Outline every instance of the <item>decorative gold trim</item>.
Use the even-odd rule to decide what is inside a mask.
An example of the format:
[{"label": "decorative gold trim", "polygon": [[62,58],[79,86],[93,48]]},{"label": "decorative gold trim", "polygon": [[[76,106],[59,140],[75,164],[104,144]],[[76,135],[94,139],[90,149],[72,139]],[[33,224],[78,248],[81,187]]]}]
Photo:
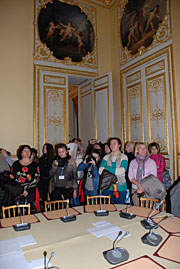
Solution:
[{"label": "decorative gold trim", "polygon": [[110,107],[109,92],[109,86],[104,86],[106,87],[96,89],[95,91],[94,89],[94,105],[95,121],[95,139],[98,139],[97,128],[97,118],[96,103],[96,92],[103,90],[107,90],[107,95],[108,111],[108,136],[110,137],[111,130],[110,125]]},{"label": "decorative gold trim", "polygon": [[36,120],[37,115],[35,114],[37,113],[36,109],[37,111],[36,106],[37,108],[36,99],[36,70],[34,66],[33,71],[34,75],[34,79],[33,84],[34,84],[33,95],[33,147],[35,148],[37,147],[37,143],[36,139],[37,139],[36,135],[37,131],[36,124],[37,123]]},{"label": "decorative gold trim", "polygon": [[121,25],[122,17],[123,16],[125,7],[128,2],[128,0],[120,0],[118,6],[118,19],[119,35],[120,43],[119,41],[120,47],[119,45],[120,55],[120,65],[122,66],[128,62],[142,55],[147,52],[163,43],[167,42],[167,41],[171,40],[171,32],[169,29],[171,26],[169,17],[169,0],[166,0],[165,7],[165,13],[163,21],[159,25],[158,29],[153,38],[154,38],[150,46],[146,47],[142,45],[138,50],[138,52],[134,54],[131,54],[131,51],[126,48],[128,47],[123,47],[120,30],[121,29]]},{"label": "decorative gold trim", "polygon": [[38,64],[34,64],[36,68],[40,68],[42,71],[44,68],[44,71],[50,71],[60,73],[64,73],[70,75],[70,74],[75,75],[79,75],[84,77],[88,77],[92,78],[97,76],[97,73],[93,72],[82,71],[80,70],[68,69],[55,66],[50,66]]},{"label": "decorative gold trim", "polygon": [[[65,77],[57,76],[50,75],[44,74],[43,77],[43,83],[47,84],[45,83],[49,84],[53,84],[64,85],[62,86],[66,85],[66,81]],[[46,77],[51,77],[57,79],[62,79],[65,81],[62,83],[53,82],[49,81],[46,81]]]},{"label": "decorative gold trim", "polygon": [[[148,76],[158,72],[159,71],[161,71],[165,69],[165,64],[164,59],[158,62],[148,66],[145,68],[145,72],[146,76]],[[150,72],[147,70],[154,66],[157,66],[155,65],[160,65],[160,66],[159,70],[157,70]]]},{"label": "decorative gold trim", "polygon": [[84,85],[84,86],[80,88],[80,93],[81,95],[85,94],[91,90],[92,89],[86,89],[84,92],[83,89],[90,85],[91,87],[91,82],[89,82],[89,83]]},{"label": "decorative gold trim", "polygon": [[84,0],[87,2],[96,6],[97,6],[109,9],[116,3],[116,0],[106,0],[102,1],[94,0],[95,1],[89,0]]},{"label": "decorative gold trim", "polygon": [[126,133],[125,116],[125,106],[124,91],[124,75],[121,71],[120,73],[120,86],[121,94],[120,92],[121,96],[121,101],[122,113],[121,117],[122,115],[122,141],[124,145],[125,141],[127,141]]},{"label": "decorative gold trim", "polygon": [[38,152],[40,152],[40,95],[39,97],[40,91],[39,78],[40,74],[40,70],[37,70],[38,74],[37,83],[38,84],[37,87],[37,129],[38,145]]},{"label": "decorative gold trim", "polygon": [[[174,118],[175,130],[176,146],[176,155],[177,171],[177,177],[179,177],[179,172],[180,174],[179,167],[179,162],[178,157],[179,145],[178,136],[177,113],[176,97],[175,82],[174,65],[173,51],[173,47],[174,46],[170,45],[170,53],[171,57],[172,77],[173,93],[174,100]],[[168,56],[169,75],[170,73],[171,75],[170,68],[170,60]],[[169,80],[169,84],[171,90],[171,88],[170,79]],[[173,180],[176,181],[175,174]],[[170,100],[172,98],[171,94],[170,96]],[[175,172],[175,167],[173,169]],[[172,117],[171,120],[172,122]],[[170,77],[171,79],[171,76]],[[174,146],[174,143],[173,144]]]},{"label": "decorative gold trim", "polygon": [[134,84],[126,88],[127,96],[127,100],[128,116],[128,140],[132,141],[131,134],[131,123],[130,108],[130,104],[129,91],[132,87],[133,88],[137,86],[141,86],[139,87],[140,93],[140,117],[137,115],[135,110],[135,115],[133,116],[135,116],[134,121],[135,119],[135,123],[136,125],[136,121],[140,121],[141,123],[141,141],[145,142],[144,141],[144,129],[143,112],[142,95],[142,86],[141,82]]},{"label": "decorative gold trim", "polygon": [[[126,83],[127,85],[134,82],[134,81],[138,81],[136,80],[141,79],[141,74],[141,70],[137,70],[139,71],[133,73],[128,76],[126,76]],[[136,75],[136,74],[140,74],[140,76],[138,78],[134,78],[134,80],[128,81],[128,80],[132,79],[130,78]]]},{"label": "decorative gold trim", "polygon": [[[93,87],[96,88],[101,86],[105,84],[109,84],[109,77],[107,73],[106,75],[99,77],[93,80]],[[107,76],[107,82],[104,82],[96,86],[95,83],[97,81],[101,79],[106,78]]]},{"label": "decorative gold trim", "polygon": [[[47,121],[48,109],[47,98],[48,90],[55,90],[59,91],[59,90],[63,91],[63,101],[64,105],[63,112],[64,128],[64,143],[66,140],[66,88],[64,88],[60,86],[52,87],[54,86],[44,86],[44,142],[45,144],[48,140],[48,134]],[[54,115],[55,122],[56,121],[57,121],[56,111]]]},{"label": "decorative gold trim", "polygon": [[35,0],[35,4],[34,6],[35,10],[34,23],[34,60],[37,60],[53,62],[62,63],[66,65],[72,65],[77,67],[88,67],[92,69],[97,69],[97,39],[96,18],[96,8],[88,5],[86,3],[82,3],[75,0],[61,0],[61,2],[75,6],[79,7],[80,8],[82,13],[85,13],[88,19],[91,23],[93,29],[94,37],[93,51],[88,53],[83,57],[81,62],[74,62],[71,58],[67,57],[62,60],[58,59],[53,56],[53,52],[49,50],[46,45],[42,43],[39,36],[38,27],[38,21],[39,15],[43,7],[46,8],[46,4],[49,2],[53,3],[52,2],[51,0],[47,1],[48,0]]},{"label": "decorative gold trim", "polygon": [[[165,73],[161,73],[161,74],[156,75],[146,80],[146,93],[147,99],[148,117],[148,141],[149,143],[152,142],[152,132],[151,134],[152,126],[151,116],[150,105],[151,103],[149,97],[149,85],[148,83],[153,80],[163,77],[164,80],[163,81],[164,86],[163,93],[164,101],[165,105],[165,114],[164,121],[166,125],[165,128],[165,133],[167,141],[167,152],[169,155],[169,138],[168,125],[168,121],[167,114],[168,116],[167,107],[167,98],[166,81],[166,77]],[[161,111],[158,110],[158,107],[156,112],[159,120],[159,117],[161,117]],[[163,153],[164,155],[164,152]]]},{"label": "decorative gold trim", "polygon": [[[166,55],[168,62],[169,85],[170,102],[171,114],[171,123],[172,139],[172,143],[173,163],[173,178],[175,181],[175,147],[173,137],[174,137],[173,128],[173,123],[175,120],[175,128],[176,148],[176,153],[177,151],[176,157],[177,171],[177,175],[179,175],[179,164],[178,153],[179,145],[178,138],[177,117],[176,99],[175,90],[175,83],[174,68],[173,64],[171,66],[170,63],[170,53],[171,55],[171,61],[173,62],[173,58],[172,45],[168,45],[159,51],[156,52],[152,55],[148,56],[144,59],[141,59],[137,61],[138,62],[132,64],[120,71],[120,75],[121,95],[121,104],[123,113],[122,114],[122,139],[126,140],[125,119],[125,114],[124,93],[124,75],[134,69],[150,61],[154,60],[154,59],[163,55]],[[174,119],[173,116],[172,97],[172,93],[171,80],[173,85],[174,105]],[[172,69],[172,77],[171,74],[170,65]],[[164,156],[167,153],[163,153]]]}]

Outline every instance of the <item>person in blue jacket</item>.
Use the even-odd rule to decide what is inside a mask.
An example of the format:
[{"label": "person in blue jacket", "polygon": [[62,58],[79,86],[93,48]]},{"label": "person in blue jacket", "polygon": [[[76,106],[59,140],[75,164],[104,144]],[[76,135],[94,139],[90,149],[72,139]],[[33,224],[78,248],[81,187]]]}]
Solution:
[{"label": "person in blue jacket", "polygon": [[82,188],[84,192],[84,196],[86,197],[87,195],[90,196],[97,195],[98,193],[99,182],[99,178],[100,176],[98,171],[100,163],[101,163],[101,158],[102,154],[101,150],[97,149],[93,149],[90,155],[86,155],[83,162],[79,165],[77,169],[78,171],[82,171],[84,172]]}]

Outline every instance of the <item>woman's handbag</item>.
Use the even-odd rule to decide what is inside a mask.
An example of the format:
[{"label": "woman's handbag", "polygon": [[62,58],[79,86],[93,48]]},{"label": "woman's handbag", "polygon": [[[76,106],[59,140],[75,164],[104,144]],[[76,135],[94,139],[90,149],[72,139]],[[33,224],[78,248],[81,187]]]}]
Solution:
[{"label": "woman's handbag", "polygon": [[100,176],[99,185],[99,189],[102,191],[110,188],[111,185],[117,182],[117,178],[115,174],[114,176],[114,174],[110,172],[105,169],[104,169],[101,175]]},{"label": "woman's handbag", "polygon": [[172,183],[169,171],[166,169],[165,170],[162,174],[163,184],[166,190],[168,190],[172,184]]}]

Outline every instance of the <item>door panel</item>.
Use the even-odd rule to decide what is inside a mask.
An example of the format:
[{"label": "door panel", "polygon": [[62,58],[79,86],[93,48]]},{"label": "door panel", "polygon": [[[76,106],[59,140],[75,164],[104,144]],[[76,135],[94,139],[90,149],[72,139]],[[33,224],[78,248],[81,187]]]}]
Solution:
[{"label": "door panel", "polygon": [[68,131],[69,133],[68,122],[68,78],[66,75],[59,73],[57,69],[47,67],[35,66],[35,98],[34,103],[36,108],[34,112],[35,119],[34,138],[34,145],[40,153],[44,143],[48,142],[54,144],[61,142],[65,142],[68,138]]}]

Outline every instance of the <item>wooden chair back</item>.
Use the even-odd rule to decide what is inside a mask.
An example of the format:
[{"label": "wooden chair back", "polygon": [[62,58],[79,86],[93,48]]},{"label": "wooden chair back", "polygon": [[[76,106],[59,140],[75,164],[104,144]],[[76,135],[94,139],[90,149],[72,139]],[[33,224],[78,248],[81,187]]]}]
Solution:
[{"label": "wooden chair back", "polygon": [[13,217],[23,215],[23,216],[26,215],[30,215],[30,202],[29,204],[13,205],[5,207],[6,206],[2,206],[2,211],[3,219],[5,219],[7,217]]},{"label": "wooden chair back", "polygon": [[94,204],[110,204],[110,195],[104,195],[98,196],[100,195],[94,196],[88,196],[87,194],[87,205]]},{"label": "wooden chair back", "polygon": [[65,207],[69,208],[69,199],[65,199],[67,200],[62,200],[48,201],[49,202],[45,201],[44,203],[45,207],[45,212],[50,211],[58,210],[63,208],[67,208]]},{"label": "wooden chair back", "polygon": [[[140,199],[140,206],[143,207],[148,208],[155,209],[157,203],[160,203],[160,200],[152,198],[148,198],[142,197]],[[165,211],[165,200],[160,207],[159,205],[157,209],[161,211]]]}]

